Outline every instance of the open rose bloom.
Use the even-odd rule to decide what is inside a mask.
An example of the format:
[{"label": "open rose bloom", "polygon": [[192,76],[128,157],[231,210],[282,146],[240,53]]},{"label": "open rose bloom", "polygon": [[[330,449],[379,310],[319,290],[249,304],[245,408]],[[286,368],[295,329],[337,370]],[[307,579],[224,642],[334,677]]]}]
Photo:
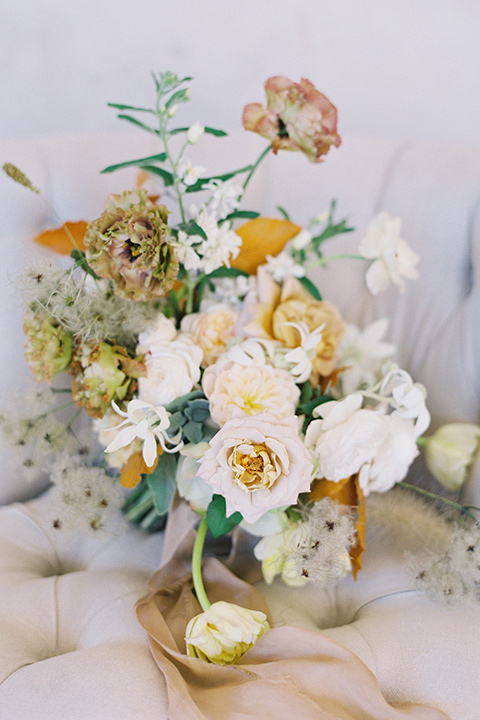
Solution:
[{"label": "open rose bloom", "polygon": [[251,103],[246,106],[243,113],[243,124],[246,129],[258,133],[271,141],[272,148],[275,153],[279,150],[300,150],[313,162],[321,162],[332,146],[338,147],[341,143],[341,139],[337,132],[337,111],[334,105],[306,79],[301,79],[300,83],[295,83],[282,76],[275,76],[267,80],[265,84],[267,103],[266,109],[260,103]]}]

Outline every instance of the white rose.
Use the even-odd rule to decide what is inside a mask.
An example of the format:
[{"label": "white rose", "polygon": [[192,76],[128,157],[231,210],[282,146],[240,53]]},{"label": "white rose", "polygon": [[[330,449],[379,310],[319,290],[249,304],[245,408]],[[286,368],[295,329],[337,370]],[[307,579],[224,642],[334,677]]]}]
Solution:
[{"label": "white rose", "polygon": [[288,506],[296,502],[299,494],[310,489],[312,466],[309,454],[298,434],[298,422],[296,417],[279,418],[267,412],[229,420],[210,441],[210,448],[205,454],[198,473],[212,488],[214,492],[225,497],[227,518],[238,510],[247,522],[254,523],[269,510]]},{"label": "white rose", "polygon": [[362,395],[355,393],[340,401],[333,401],[322,404],[317,411],[324,419],[311,421],[306,431],[305,444],[312,454],[316,468],[316,477],[325,478],[330,481],[337,482],[358,472],[364,464],[372,461],[380,444],[386,439],[388,431],[384,421],[385,417],[381,412],[361,408],[363,400]]},{"label": "white rose", "polygon": [[222,665],[235,663],[269,628],[266,616],[263,612],[251,610],[223,601],[215,602],[206,610],[192,619],[187,625],[185,641],[188,656],[199,658],[208,662]]},{"label": "white rose", "polygon": [[437,480],[448,490],[458,490],[465,481],[468,475],[468,471],[474,460],[480,444],[480,426],[472,423],[450,423],[441,427],[431,436],[425,439],[425,456],[427,467]]}]

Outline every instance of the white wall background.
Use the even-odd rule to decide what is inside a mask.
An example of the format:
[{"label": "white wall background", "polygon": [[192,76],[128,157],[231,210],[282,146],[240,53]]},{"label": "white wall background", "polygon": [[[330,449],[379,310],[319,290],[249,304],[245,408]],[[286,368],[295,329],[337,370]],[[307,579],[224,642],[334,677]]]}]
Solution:
[{"label": "white wall background", "polygon": [[339,108],[341,133],[376,134],[443,141],[480,141],[480,2],[474,0],[273,0],[0,0],[0,137],[119,130],[119,123],[105,102],[148,103],[153,96],[149,71],[167,69],[195,76],[191,106],[186,108],[182,119],[213,123],[229,129],[239,126],[241,110],[246,102],[263,100],[262,83],[273,74],[310,78]]}]

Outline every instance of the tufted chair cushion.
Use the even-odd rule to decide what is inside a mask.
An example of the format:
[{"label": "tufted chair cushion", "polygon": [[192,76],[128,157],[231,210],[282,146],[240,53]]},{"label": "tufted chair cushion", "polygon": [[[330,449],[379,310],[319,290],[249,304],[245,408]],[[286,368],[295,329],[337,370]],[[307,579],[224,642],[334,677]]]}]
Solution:
[{"label": "tufted chair cushion", "polygon": [[[392,318],[388,340],[397,343],[399,362],[428,388],[434,427],[448,420],[479,421],[480,375],[479,289],[480,241],[479,237],[480,149],[472,147],[447,147],[378,139],[347,138],[339,151],[332,152],[323,166],[313,166],[295,153],[270,157],[252,182],[246,204],[269,215],[281,204],[300,225],[329,206],[331,198],[338,198],[338,217],[348,214],[357,231],[345,237],[344,251],[355,252],[370,217],[384,209],[403,218],[403,235],[422,257],[419,282],[409,281],[404,296],[395,288],[374,299],[365,291],[363,269],[353,261],[342,261],[329,272],[314,273],[324,296],[339,306],[347,320],[363,324],[384,315]],[[167,717],[163,680],[150,657],[145,638],[133,617],[133,604],[145,591],[146,578],[161,560],[162,535],[148,536],[130,527],[123,536],[100,540],[83,537],[64,538],[52,528],[49,493],[24,503],[16,502],[0,510],[0,716],[14,720],[136,719],[161,720]],[[455,611],[438,605],[414,590],[404,568],[404,548],[396,538],[370,533],[364,569],[355,583],[348,577],[334,588],[291,590],[280,583],[261,585],[277,622],[317,628],[357,654],[374,671],[387,700],[423,702],[444,709],[455,720],[477,720],[480,697],[476,672],[480,642],[479,606],[471,605]],[[118,192],[134,184],[134,170],[101,176],[97,172],[108,164],[155,152],[153,140],[129,136],[54,138],[29,143],[0,143],[0,157],[23,168],[64,219],[91,219],[99,214],[107,192]],[[45,226],[58,223],[38,198],[1,177],[0,190],[7,212],[2,225],[2,314],[0,357],[2,390],[27,383],[29,373],[22,358],[21,306],[14,289],[15,274],[30,256],[43,253],[29,239]],[[242,165],[264,147],[257,137],[242,136],[229,141],[207,138],[192,150],[192,160],[215,172]],[[34,486],[25,486],[16,456],[4,448],[1,459],[0,500],[6,503],[33,497],[49,483],[46,477]],[[464,493],[480,505],[480,474],[478,470]],[[341,243],[333,240],[329,248],[334,255]]]}]

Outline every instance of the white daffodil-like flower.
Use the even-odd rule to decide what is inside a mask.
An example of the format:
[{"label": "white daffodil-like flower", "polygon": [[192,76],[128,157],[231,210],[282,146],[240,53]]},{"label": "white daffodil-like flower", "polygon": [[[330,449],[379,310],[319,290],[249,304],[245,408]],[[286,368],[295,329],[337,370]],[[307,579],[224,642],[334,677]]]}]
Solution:
[{"label": "white daffodil-like flower", "polygon": [[277,256],[267,255],[266,258],[267,262],[264,266],[266,270],[276,282],[281,283],[289,276],[300,278],[305,276],[305,269],[294,261],[291,255],[285,251],[281,251]]},{"label": "white daffodil-like flower", "polygon": [[427,467],[437,480],[446,488],[453,491],[459,489],[468,477],[468,472],[472,465],[480,446],[480,426],[472,423],[450,423],[440,427],[433,435],[424,439],[425,449],[425,456]]},{"label": "white daffodil-like flower", "polygon": [[170,453],[179,451],[183,446],[181,439],[181,431],[171,438],[166,432],[170,426],[169,414],[163,406],[155,406],[147,402],[134,399],[128,403],[126,412],[122,411],[112,400],[112,406],[117,413],[126,419],[112,430],[119,430],[112,442],[106,447],[105,452],[114,452],[129,445],[137,439],[143,441],[142,455],[148,467],[152,467],[157,457],[157,441],[164,451]]},{"label": "white daffodil-like flower", "polygon": [[206,170],[203,166],[193,166],[190,160],[180,165],[179,170],[179,175],[184,185],[188,186],[192,186],[196,183]]},{"label": "white daffodil-like flower", "polygon": [[187,142],[191,144],[195,144],[200,138],[203,135],[205,128],[196,121],[189,129],[187,132]]},{"label": "white daffodil-like flower", "polygon": [[236,183],[234,177],[228,181],[224,182],[217,179],[211,181],[203,188],[211,193],[208,203],[209,210],[216,215],[218,219],[222,219],[238,208],[240,204],[240,197],[243,190],[241,186]]},{"label": "white daffodil-like flower", "polygon": [[431,417],[425,403],[426,393],[425,387],[419,383],[414,383],[409,373],[393,364],[386,367],[387,371],[381,383],[378,393],[381,396],[389,403],[400,416],[409,419],[415,420],[415,433],[417,437],[423,434],[429,426]]},{"label": "white daffodil-like flower", "polygon": [[367,270],[366,279],[367,287],[374,296],[387,288],[391,282],[399,286],[401,293],[405,291],[404,279],[417,279],[419,275],[416,266],[419,260],[419,256],[411,250],[407,243],[400,235],[401,222],[399,218],[394,218],[383,211],[372,219],[360,244],[359,251],[362,256],[373,261]]},{"label": "white daffodil-like flower", "polygon": [[273,361],[276,347],[281,343],[260,338],[249,338],[238,342],[234,342],[230,344],[227,353],[228,358],[233,362],[246,366],[254,364],[260,365],[267,364],[273,364]]},{"label": "white daffodil-like flower", "polygon": [[383,338],[388,328],[389,322],[385,317],[376,321],[363,330],[352,324],[347,324],[345,334],[338,347],[338,365],[345,368],[339,376],[338,388],[342,395],[347,395],[359,389],[371,387],[379,380],[382,363],[395,352],[395,345],[383,342]]},{"label": "white daffodil-like flower", "polygon": [[287,370],[294,378],[296,383],[300,384],[306,382],[312,374],[313,367],[312,363],[316,356],[316,346],[321,342],[322,336],[322,332],[325,327],[325,322],[311,332],[306,323],[300,321],[298,322],[285,322],[283,325],[294,327],[298,332],[300,336],[300,345],[290,350],[281,349],[276,352],[275,360],[274,364]]}]

